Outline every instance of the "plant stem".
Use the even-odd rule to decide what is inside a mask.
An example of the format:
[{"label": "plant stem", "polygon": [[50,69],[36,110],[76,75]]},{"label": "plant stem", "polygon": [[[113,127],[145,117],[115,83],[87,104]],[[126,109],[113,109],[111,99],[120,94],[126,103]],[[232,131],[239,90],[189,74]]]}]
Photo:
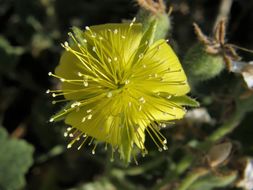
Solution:
[{"label": "plant stem", "polygon": [[232,116],[225,124],[220,127],[209,136],[208,137],[206,140],[206,142],[211,143],[213,143],[219,140],[225,136],[226,135],[233,131],[238,125],[241,121],[245,114],[246,113],[241,110],[237,110]]},{"label": "plant stem", "polygon": [[178,188],[178,190],[187,190],[196,180],[205,175],[209,172],[207,169],[201,168],[197,168],[199,169],[196,169],[188,174],[184,180],[183,180]]}]

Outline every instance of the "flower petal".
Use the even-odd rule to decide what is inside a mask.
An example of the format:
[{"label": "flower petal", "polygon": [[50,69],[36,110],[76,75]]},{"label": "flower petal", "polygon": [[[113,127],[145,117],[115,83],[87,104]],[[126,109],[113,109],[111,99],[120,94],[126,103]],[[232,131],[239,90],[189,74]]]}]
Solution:
[{"label": "flower petal", "polygon": [[[137,68],[135,72],[141,76],[145,73],[146,80],[141,80],[137,78],[139,82],[138,81],[138,86],[147,87],[146,90],[157,92],[166,92],[170,94],[179,96],[184,95],[189,92],[190,89],[187,80],[186,76],[184,72],[177,57],[171,47],[167,44],[165,40],[159,40],[153,44],[147,51],[144,56],[141,60],[139,64],[145,66],[145,68],[141,67]],[[149,75],[150,79],[147,79]]]},{"label": "flower petal", "polygon": [[114,59],[115,57],[120,58],[121,58],[122,62],[121,64],[123,63],[127,63],[130,59],[132,55],[136,52],[141,40],[142,36],[142,25],[140,24],[135,24],[124,23],[120,24],[110,24],[98,25],[92,26],[85,31],[85,35],[88,39],[88,43],[90,43],[93,45],[98,45],[101,49],[101,45],[103,50],[108,52],[105,52],[110,59]]}]

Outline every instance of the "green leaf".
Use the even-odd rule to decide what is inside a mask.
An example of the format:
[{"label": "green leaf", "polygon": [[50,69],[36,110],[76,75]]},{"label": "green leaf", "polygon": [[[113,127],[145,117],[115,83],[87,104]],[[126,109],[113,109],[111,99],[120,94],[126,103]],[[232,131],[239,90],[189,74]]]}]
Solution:
[{"label": "green leaf", "polygon": [[5,54],[12,55],[20,55],[24,53],[24,49],[21,47],[13,47],[9,42],[4,36],[0,36],[0,49],[2,49],[7,53]]},{"label": "green leaf", "polygon": [[190,190],[210,190],[215,189],[219,187],[225,187],[229,185],[234,182],[237,177],[237,173],[235,172],[231,172],[231,173],[226,175],[220,176],[215,176],[210,174],[201,178],[194,183],[189,189]]},{"label": "green leaf", "polygon": [[183,105],[193,107],[199,107],[199,102],[197,102],[197,101],[193,99],[188,96],[174,96],[170,98],[170,100],[180,105]]},{"label": "green leaf", "polygon": [[[71,36],[71,40],[75,40],[78,42],[76,43],[82,44],[80,45],[85,46],[87,45],[84,41],[85,37],[84,36],[84,31],[83,31],[77,27],[72,27],[72,29],[74,36],[72,36]],[[69,34],[71,35],[73,34]],[[74,39],[72,38],[74,37]],[[75,44],[74,42],[73,44]]]},{"label": "green leaf", "polygon": [[68,112],[65,111],[68,109],[70,109],[72,103],[73,105],[74,101],[69,101],[71,102],[66,103],[61,109],[52,116],[50,120],[53,119],[54,122],[63,120]]},{"label": "green leaf", "polygon": [[104,178],[97,180],[96,181],[92,183],[88,183],[80,187],[71,189],[69,190],[116,190],[116,187],[112,185],[108,179]]},{"label": "green leaf", "polygon": [[25,141],[23,140],[13,139],[9,138],[7,133],[4,128],[0,127],[0,145],[1,143],[0,150],[0,189],[3,190],[12,190],[21,189],[25,184],[25,178],[24,176],[33,162],[33,158],[32,157],[34,150],[33,146],[29,144]]},{"label": "green leaf", "polygon": [[143,31],[144,33],[141,39],[141,41],[137,52],[133,62],[137,62],[137,59],[138,61],[140,55],[146,52],[148,48],[154,41],[154,34],[156,30],[156,22],[153,21],[147,29]]}]

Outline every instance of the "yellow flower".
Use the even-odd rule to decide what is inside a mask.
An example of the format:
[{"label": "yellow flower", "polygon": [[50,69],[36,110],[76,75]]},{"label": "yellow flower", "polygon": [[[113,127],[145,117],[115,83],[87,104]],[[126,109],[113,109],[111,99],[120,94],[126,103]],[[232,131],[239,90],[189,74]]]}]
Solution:
[{"label": "yellow flower", "polygon": [[76,142],[80,141],[78,149],[88,140],[90,144],[96,142],[92,152],[94,153],[98,142],[104,142],[111,145],[113,151],[118,150],[123,160],[129,162],[132,156],[135,158],[136,151],[133,151],[137,146],[145,156],[147,152],[145,145],[145,134],[149,135],[157,146],[159,150],[167,149],[166,140],[163,135],[159,132],[160,128],[166,126],[166,122],[182,118],[185,113],[185,109],[181,105],[194,101],[184,95],[189,92],[189,88],[185,74],[176,55],[164,39],[152,43],[152,28],[144,33],[142,30],[142,25],[133,23],[99,25],[86,28],[84,32],[74,27],[73,33],[69,33],[71,39],[70,43],[66,42],[62,45],[65,49],[61,57],[59,65],[55,70],[55,74],[50,72],[49,75],[60,79],[61,83],[61,90],[49,90],[53,97],[64,97],[64,100],[55,100],[54,103],[65,101],[69,102],[64,109],[55,115],[49,120],[52,122],[61,119],[65,119],[65,123],[71,126],[64,135],[73,138],[68,147],[70,147]]}]

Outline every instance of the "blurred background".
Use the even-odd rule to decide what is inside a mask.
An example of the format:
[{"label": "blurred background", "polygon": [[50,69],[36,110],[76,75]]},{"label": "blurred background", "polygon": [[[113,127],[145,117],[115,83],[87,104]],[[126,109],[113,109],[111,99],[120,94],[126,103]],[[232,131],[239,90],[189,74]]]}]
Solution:
[{"label": "blurred background", "polygon": [[[132,19],[138,11],[138,4],[132,0],[25,0],[0,0],[0,144],[0,190],[24,189],[35,190],[60,190],[65,189],[80,190],[149,189],[178,189],[174,187],[197,165],[201,165],[202,160],[190,166],[173,180],[173,176],[168,177],[184,155],[193,155],[197,153],[187,146],[193,139],[202,140],[226,120],[234,106],[231,96],[230,88],[238,78],[227,72],[205,84],[205,88],[200,90],[202,95],[194,95],[206,110],[209,118],[208,122],[199,124],[191,123],[186,119],[162,132],[168,137],[169,151],[158,152],[151,143],[147,142],[150,152],[146,158],[139,158],[139,166],[132,164],[127,168],[118,162],[111,163],[107,161],[107,154],[102,147],[95,155],[91,155],[91,147],[86,146],[79,151],[72,149],[66,150],[67,140],[63,137],[63,133],[67,126],[63,123],[48,123],[49,118],[61,107],[51,104],[52,98],[44,92],[55,87],[58,81],[48,77],[48,72],[53,71],[58,63],[62,50],[60,44],[68,38],[67,33],[73,25],[81,28],[92,25],[114,22],[118,23],[125,19]],[[174,10],[171,16],[173,28],[169,35],[173,45],[181,60],[185,53],[196,40],[191,23],[195,22],[199,24],[205,33],[211,34],[218,13],[220,4],[220,0],[170,0],[167,4],[173,6]],[[227,38],[230,42],[249,49],[253,49],[253,0],[234,0],[231,8],[227,31]],[[253,113],[249,112],[235,130],[227,136],[235,144],[234,157],[248,157],[253,156]],[[246,62],[252,60],[253,55],[245,52],[239,52]],[[213,187],[208,189],[239,189],[235,184],[224,187]],[[243,177],[243,168],[238,174],[237,180]],[[197,152],[200,157],[204,154]],[[169,180],[164,180],[166,175]]]}]

